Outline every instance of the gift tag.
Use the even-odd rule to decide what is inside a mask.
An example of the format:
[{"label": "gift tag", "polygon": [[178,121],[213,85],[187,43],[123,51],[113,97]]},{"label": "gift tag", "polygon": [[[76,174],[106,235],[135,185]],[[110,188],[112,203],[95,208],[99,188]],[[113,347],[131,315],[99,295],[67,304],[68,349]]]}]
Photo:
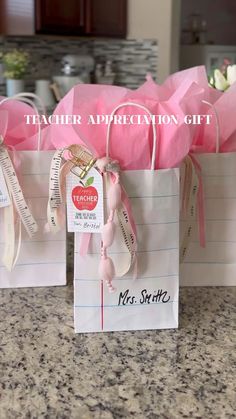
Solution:
[{"label": "gift tag", "polygon": [[104,214],[103,191],[103,179],[101,174],[93,167],[82,181],[75,173],[70,173],[67,177],[67,216],[68,232],[100,233],[104,223]]},{"label": "gift tag", "polygon": [[2,208],[10,205],[11,203],[10,197],[9,194],[6,183],[1,166],[0,168],[0,208]]}]

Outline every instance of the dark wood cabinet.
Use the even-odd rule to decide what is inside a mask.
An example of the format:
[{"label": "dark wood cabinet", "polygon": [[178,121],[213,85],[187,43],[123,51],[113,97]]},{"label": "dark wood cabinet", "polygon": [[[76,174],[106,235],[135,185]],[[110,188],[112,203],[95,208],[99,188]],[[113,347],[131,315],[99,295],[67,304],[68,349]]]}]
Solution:
[{"label": "dark wood cabinet", "polygon": [[99,36],[111,36],[124,37],[126,34],[126,28],[127,4],[126,0],[86,0],[86,34],[94,35]]},{"label": "dark wood cabinet", "polygon": [[85,11],[84,7],[85,3],[85,0],[36,0],[35,5],[35,19],[36,33],[55,34],[76,35],[85,34]]},{"label": "dark wood cabinet", "polygon": [[126,33],[127,0],[41,0],[35,0],[35,19],[36,33],[47,34],[81,35],[94,36],[102,36],[125,37]]}]

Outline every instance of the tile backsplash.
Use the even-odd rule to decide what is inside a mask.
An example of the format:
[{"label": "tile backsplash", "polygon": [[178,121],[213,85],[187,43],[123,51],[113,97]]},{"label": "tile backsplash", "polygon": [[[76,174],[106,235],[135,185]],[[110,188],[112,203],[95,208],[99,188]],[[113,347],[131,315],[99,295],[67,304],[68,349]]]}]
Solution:
[{"label": "tile backsplash", "polygon": [[[93,56],[96,62],[104,62],[111,59],[116,75],[115,84],[132,88],[136,88],[145,81],[145,77],[147,72],[151,73],[156,80],[158,69],[158,46],[156,40],[144,40],[90,39],[83,40],[79,39],[69,39],[47,38],[38,36],[16,37],[0,37],[0,51],[4,52],[16,48],[26,49],[30,54],[31,64],[26,79],[26,84],[27,90],[34,91],[34,80],[43,78],[49,79],[53,76],[60,74],[62,57],[67,54],[88,54]],[[4,80],[0,80],[0,94],[5,95],[5,84]]]}]

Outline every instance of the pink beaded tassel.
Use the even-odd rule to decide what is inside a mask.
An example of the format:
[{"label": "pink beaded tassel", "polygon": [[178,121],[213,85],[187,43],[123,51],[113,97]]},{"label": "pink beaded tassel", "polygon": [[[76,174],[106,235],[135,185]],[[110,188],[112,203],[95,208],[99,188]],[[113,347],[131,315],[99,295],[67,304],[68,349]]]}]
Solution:
[{"label": "pink beaded tassel", "polygon": [[[101,280],[105,280],[110,292],[116,291],[112,284],[112,280],[115,275],[115,270],[113,262],[111,258],[107,256],[107,250],[112,244],[114,240],[115,231],[115,227],[114,218],[115,212],[118,208],[121,202],[121,187],[119,183],[119,172],[111,172],[111,183],[110,187],[108,191],[108,206],[110,211],[107,223],[103,226],[102,233],[101,260],[99,266],[99,275]],[[97,166],[102,172],[106,172],[106,167],[109,163],[106,158],[97,161]]]}]

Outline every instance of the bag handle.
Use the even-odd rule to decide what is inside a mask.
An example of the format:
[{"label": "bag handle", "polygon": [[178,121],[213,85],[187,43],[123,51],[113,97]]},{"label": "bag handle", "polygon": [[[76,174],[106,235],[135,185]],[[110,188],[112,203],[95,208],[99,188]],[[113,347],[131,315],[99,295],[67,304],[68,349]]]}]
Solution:
[{"label": "bag handle", "polygon": [[155,162],[157,147],[157,138],[155,125],[152,119],[153,115],[146,106],[133,102],[124,102],[115,107],[110,116],[112,118],[110,118],[107,130],[106,141],[106,157],[109,157],[109,149],[111,132],[111,128],[113,117],[118,110],[123,107],[129,106],[133,106],[137,107],[146,111],[151,118],[152,122],[153,134],[153,146],[152,153],[151,166],[150,170],[155,170]]},{"label": "bag handle", "polygon": [[[0,101],[0,105],[11,100],[18,100],[22,102],[24,102],[32,106],[37,116],[40,116],[39,112],[39,108],[43,114],[47,113],[44,105],[42,101],[38,96],[33,93],[27,92],[23,92],[17,94],[10,97],[5,98]],[[38,134],[37,147],[37,151],[41,151],[41,125],[39,122],[38,127]],[[33,101],[33,100],[30,99],[36,99],[38,102],[39,106],[37,107]]]},{"label": "bag handle", "polygon": [[206,104],[211,107],[213,111],[215,116],[216,126],[216,147],[215,151],[218,155],[220,148],[220,132],[219,117],[215,107],[213,104],[205,100],[202,100],[202,103]]}]

